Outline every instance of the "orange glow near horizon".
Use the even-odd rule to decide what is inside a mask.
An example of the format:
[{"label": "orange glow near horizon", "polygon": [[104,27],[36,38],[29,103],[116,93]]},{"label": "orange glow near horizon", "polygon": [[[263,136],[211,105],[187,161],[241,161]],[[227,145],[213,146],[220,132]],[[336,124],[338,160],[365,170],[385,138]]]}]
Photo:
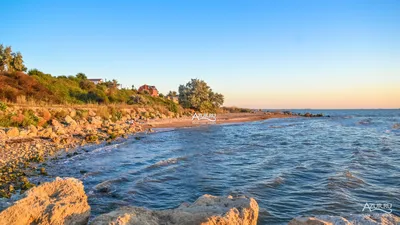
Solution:
[{"label": "orange glow near horizon", "polygon": [[299,92],[265,92],[267,93],[258,92],[246,93],[246,95],[241,96],[237,94],[229,95],[226,96],[225,106],[237,106],[251,108],[289,109],[304,109],[308,108],[313,109],[365,109],[388,108],[395,109],[400,108],[400,86],[393,84],[390,85],[377,87],[362,87],[337,90],[323,90],[317,91],[311,90]]}]

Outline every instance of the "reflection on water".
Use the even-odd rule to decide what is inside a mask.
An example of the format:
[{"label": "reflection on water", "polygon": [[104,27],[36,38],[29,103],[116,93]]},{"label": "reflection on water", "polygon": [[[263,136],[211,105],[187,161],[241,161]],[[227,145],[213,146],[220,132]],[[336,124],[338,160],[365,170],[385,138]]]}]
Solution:
[{"label": "reflection on water", "polygon": [[149,135],[144,135],[139,141],[133,138],[122,143],[98,148],[71,158],[50,162],[47,169],[51,176],[72,176],[83,180],[92,208],[92,215],[97,215],[125,205],[143,206],[154,209],[175,208],[183,202],[193,201],[203,194],[223,195],[234,194],[243,194],[254,197],[260,205],[260,224],[281,224],[298,215],[354,213],[361,213],[365,202],[385,202],[392,203],[394,213],[399,212],[400,194],[400,130],[392,127],[400,121],[400,110],[377,110],[355,111],[344,110],[322,112],[332,116],[329,118],[307,118],[277,119],[241,124],[219,125],[171,130],[165,130]]}]

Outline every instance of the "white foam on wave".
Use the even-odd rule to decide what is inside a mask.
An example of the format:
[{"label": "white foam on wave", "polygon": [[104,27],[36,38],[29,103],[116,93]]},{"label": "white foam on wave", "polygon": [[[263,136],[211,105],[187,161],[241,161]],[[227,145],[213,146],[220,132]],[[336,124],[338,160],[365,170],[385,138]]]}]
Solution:
[{"label": "white foam on wave", "polygon": [[164,160],[159,161],[154,164],[148,167],[150,168],[154,168],[176,164],[180,161],[186,160],[186,157],[179,157],[177,158],[171,158]]}]

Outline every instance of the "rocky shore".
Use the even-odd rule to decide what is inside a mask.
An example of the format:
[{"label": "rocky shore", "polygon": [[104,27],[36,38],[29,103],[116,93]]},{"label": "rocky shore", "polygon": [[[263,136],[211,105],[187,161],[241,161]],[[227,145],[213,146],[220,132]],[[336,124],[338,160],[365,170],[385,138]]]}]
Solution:
[{"label": "rocky shore", "polygon": [[[221,197],[209,195],[204,195],[200,197],[193,203],[183,203],[177,208],[157,211],[140,207],[126,206],[96,217],[90,221],[90,209],[82,182],[74,178],[56,178],[54,181],[42,184],[27,191],[21,199],[0,213],[0,225],[20,225],[29,224],[52,225],[84,225],[88,224],[95,225],[211,225],[256,225],[258,220],[259,208],[258,204],[255,199],[244,196],[231,197],[233,196]],[[375,214],[371,215],[326,216],[304,217],[296,217],[287,224],[291,225],[353,225],[357,224],[370,225],[392,225],[399,224],[400,218],[390,214]]]},{"label": "rocky shore", "polygon": [[[192,116],[149,108],[118,108],[101,106],[89,108],[43,107],[9,107],[4,111],[0,111],[0,116],[15,115],[10,117],[8,122],[21,125],[23,127],[16,127],[0,128],[0,198],[8,198],[18,191],[24,192],[35,185],[28,180],[29,176],[40,175],[47,175],[42,163],[49,159],[64,156],[68,157],[77,154],[76,150],[90,144],[109,143],[119,137],[127,137],[138,132],[152,132],[152,127],[185,127],[202,125],[192,123]],[[231,123],[255,121],[273,118],[285,118],[294,116],[279,112],[255,112],[251,113],[234,113],[218,114],[216,123]]]},{"label": "rocky shore", "polygon": [[[226,197],[219,197],[208,195],[202,196],[192,204],[184,203],[179,207],[175,209],[155,211],[139,207],[124,207],[103,215],[97,217],[89,224],[96,225],[157,225],[161,224],[168,225],[193,225],[197,224],[208,225],[226,225],[230,224],[245,225],[256,225],[257,223],[259,208],[257,202],[252,198],[248,198],[244,196],[234,197],[230,196]],[[37,187],[31,189],[25,193],[25,197],[18,201],[13,205],[0,213],[0,225],[34,224],[49,225],[84,225],[88,224],[90,215],[90,209],[82,182],[73,178],[57,178],[55,181],[43,184]]]},{"label": "rocky shore", "polygon": [[[45,168],[39,165],[49,159],[63,155],[70,156],[77,154],[75,151],[78,147],[83,147],[89,144],[98,144],[102,142],[110,142],[119,137],[125,137],[140,132],[151,132],[150,127],[144,128],[144,125],[148,119],[144,113],[141,113],[134,109],[120,112],[115,116],[104,114],[109,112],[101,108],[94,110],[77,110],[72,108],[56,109],[37,108],[32,110],[34,115],[41,115],[39,122],[45,125],[29,125],[24,128],[13,127],[7,128],[0,128],[0,197],[9,197],[18,190],[25,191],[34,186],[34,184],[30,183],[28,177],[33,175],[46,174]],[[20,116],[23,109],[13,108],[13,113]],[[141,112],[147,112],[144,108]]]}]

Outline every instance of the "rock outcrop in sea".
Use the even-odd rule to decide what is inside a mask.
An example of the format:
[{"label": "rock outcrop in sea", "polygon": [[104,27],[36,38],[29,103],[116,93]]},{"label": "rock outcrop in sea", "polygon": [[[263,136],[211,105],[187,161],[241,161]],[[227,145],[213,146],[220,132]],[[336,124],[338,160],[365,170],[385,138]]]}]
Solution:
[{"label": "rock outcrop in sea", "polygon": [[[179,208],[165,210],[155,211],[139,207],[123,207],[109,213],[98,216],[90,223],[95,225],[106,224],[133,225],[157,225],[161,224],[166,225],[227,225],[231,224],[240,225],[256,225],[258,218],[259,208],[256,200],[244,196],[234,197],[230,196],[226,197],[218,197],[210,195],[203,195],[192,204],[184,203]],[[0,225],[24,225],[28,224],[53,225],[82,225],[87,224],[90,216],[90,209],[82,182],[74,178],[56,178],[55,181],[42,184],[27,191],[24,198],[16,202],[11,206],[0,213]]]},{"label": "rock outcrop in sea", "polygon": [[[256,225],[258,220],[259,210],[258,204],[255,199],[242,196],[234,197],[230,196],[226,197],[220,197],[209,195],[204,195],[199,198],[193,203],[184,203],[176,209],[159,210],[159,211],[134,206],[126,207],[122,207],[114,211],[104,214],[98,216],[89,222],[90,210],[82,182],[74,178],[56,178],[54,181],[45,183],[31,189],[24,194],[24,198],[16,202],[11,206],[0,213],[0,225],[24,225],[28,224],[47,225],[85,225],[90,223],[92,225],[124,225]],[[400,218],[392,214],[387,213],[385,214],[367,214],[340,216],[333,216],[325,215],[310,217],[296,217],[287,224],[292,225],[392,225],[400,224]]]},{"label": "rock outcrop in sea", "polygon": [[218,197],[210,195],[203,195],[192,204],[186,203],[175,209],[155,211],[139,207],[123,207],[109,213],[98,216],[91,223],[91,225],[106,225],[110,224],[129,225],[157,225],[161,224],[166,225],[172,225],[176,224],[183,225],[229,225],[233,224],[238,225],[257,225],[259,208],[257,202],[252,198],[248,198],[244,196],[236,197],[229,196],[227,197]]},{"label": "rock outcrop in sea", "polygon": [[57,178],[55,181],[42,184],[27,191],[24,198],[16,202],[11,206],[0,213],[0,225],[24,225],[29,224],[52,225],[82,225],[87,224],[90,214],[90,207],[88,204],[87,199],[82,182],[74,178]]}]

